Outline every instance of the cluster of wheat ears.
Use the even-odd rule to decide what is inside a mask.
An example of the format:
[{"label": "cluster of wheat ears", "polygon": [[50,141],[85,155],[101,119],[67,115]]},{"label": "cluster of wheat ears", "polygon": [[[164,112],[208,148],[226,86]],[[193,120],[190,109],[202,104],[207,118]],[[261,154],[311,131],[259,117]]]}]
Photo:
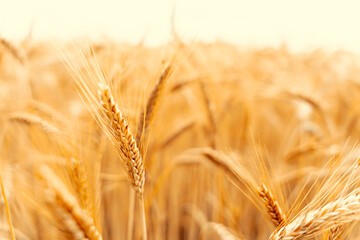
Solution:
[{"label": "cluster of wheat ears", "polygon": [[272,240],[289,239],[360,239],[360,230],[356,222],[360,219],[360,147],[358,143],[360,136],[360,59],[356,55],[342,51],[330,52],[319,50],[301,53],[291,53],[286,47],[257,49],[243,48],[224,43],[184,43],[177,39],[161,47],[149,47],[116,43],[108,39],[101,42],[79,41],[69,44],[49,42],[35,42],[30,38],[14,43],[1,38],[0,43],[0,195],[0,239],[128,239],[245,239],[249,240],[266,239]]}]

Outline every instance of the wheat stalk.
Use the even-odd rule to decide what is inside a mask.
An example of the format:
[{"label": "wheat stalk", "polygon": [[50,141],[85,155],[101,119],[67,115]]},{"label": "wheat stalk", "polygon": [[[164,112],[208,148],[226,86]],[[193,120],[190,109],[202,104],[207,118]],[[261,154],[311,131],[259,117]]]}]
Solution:
[{"label": "wheat stalk", "polygon": [[271,193],[265,185],[266,184],[262,184],[258,190],[257,192],[260,197],[262,200],[269,215],[271,219],[271,220],[276,227],[280,225],[281,223],[285,221],[285,216],[278,203]]},{"label": "wheat stalk", "polygon": [[[3,168],[1,175],[2,180],[4,187],[4,192],[6,193],[6,197],[8,201],[11,199],[12,194],[14,186],[13,187],[14,169],[13,164],[7,163]],[[0,205],[1,207],[4,203],[4,200],[2,196],[2,194],[0,194]]]},{"label": "wheat stalk", "polygon": [[172,143],[180,136],[186,132],[190,129],[195,125],[195,121],[189,121],[185,123],[173,132],[162,142],[161,147],[164,148],[168,146]]},{"label": "wheat stalk", "polygon": [[11,235],[12,240],[16,240],[16,237],[14,231],[11,215],[7,199],[5,191],[5,189],[2,178],[2,174],[0,171],[0,184],[5,207],[6,208],[6,212],[8,221],[9,228]]}]

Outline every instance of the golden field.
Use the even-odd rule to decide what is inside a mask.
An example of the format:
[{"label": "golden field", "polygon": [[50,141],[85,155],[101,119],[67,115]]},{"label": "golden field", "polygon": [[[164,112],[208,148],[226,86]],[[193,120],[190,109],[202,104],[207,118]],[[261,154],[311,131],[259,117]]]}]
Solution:
[{"label": "golden field", "polygon": [[240,47],[224,43],[186,43],[176,40],[162,47],[120,44],[107,39],[102,42],[80,41],[73,43],[36,42],[30,39],[15,43],[0,39],[0,166],[2,193],[0,203],[0,239],[190,239],[273,239],[360,239],[357,221],[360,217],[359,145],[360,129],[360,57],[344,51],[328,52],[320,49],[309,52],[292,53],[286,47],[255,49]]}]

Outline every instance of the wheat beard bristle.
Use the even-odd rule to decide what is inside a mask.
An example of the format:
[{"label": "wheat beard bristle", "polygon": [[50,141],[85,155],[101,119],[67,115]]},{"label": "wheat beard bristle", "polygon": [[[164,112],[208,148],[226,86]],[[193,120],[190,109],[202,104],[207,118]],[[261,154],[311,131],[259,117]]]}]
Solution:
[{"label": "wheat beard bristle", "polygon": [[110,95],[109,88],[105,85],[100,93],[101,105],[106,116],[107,117],[109,126],[111,126],[110,131],[116,142],[115,143],[119,152],[123,159],[126,165],[130,180],[135,190],[140,197],[144,196],[143,195],[143,191],[145,180],[145,174],[144,167],[141,155],[133,135],[130,130],[127,122],[119,110],[112,96]]},{"label": "wheat beard bristle", "polygon": [[281,223],[285,221],[285,216],[282,211],[278,203],[264,184],[262,184],[260,188],[258,190],[258,194],[262,200],[269,215],[271,219],[271,220],[276,227],[280,225]]}]

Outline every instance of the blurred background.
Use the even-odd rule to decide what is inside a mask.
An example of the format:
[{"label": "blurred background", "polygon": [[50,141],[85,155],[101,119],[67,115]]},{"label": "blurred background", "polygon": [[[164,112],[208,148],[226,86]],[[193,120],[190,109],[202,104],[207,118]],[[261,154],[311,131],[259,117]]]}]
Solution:
[{"label": "blurred background", "polygon": [[31,31],[34,39],[70,39],[87,36],[92,38],[107,37],[135,44],[143,40],[146,45],[159,45],[165,43],[171,39],[171,27],[172,23],[178,35],[185,40],[206,41],[204,42],[220,40],[247,46],[280,46],[286,43],[289,49],[295,51],[309,50],[319,47],[335,50],[340,48],[360,53],[360,35],[358,27],[360,20],[360,2],[355,0],[341,1],[310,0],[294,1],[282,0],[264,1],[256,0],[250,1],[244,0],[200,1],[188,0],[168,1],[164,0],[142,1],[138,0],[128,1],[104,0],[100,1],[80,0],[65,0],[59,1],[37,0],[19,0],[7,1],[3,0],[0,9],[0,35],[10,40],[23,39]]}]

